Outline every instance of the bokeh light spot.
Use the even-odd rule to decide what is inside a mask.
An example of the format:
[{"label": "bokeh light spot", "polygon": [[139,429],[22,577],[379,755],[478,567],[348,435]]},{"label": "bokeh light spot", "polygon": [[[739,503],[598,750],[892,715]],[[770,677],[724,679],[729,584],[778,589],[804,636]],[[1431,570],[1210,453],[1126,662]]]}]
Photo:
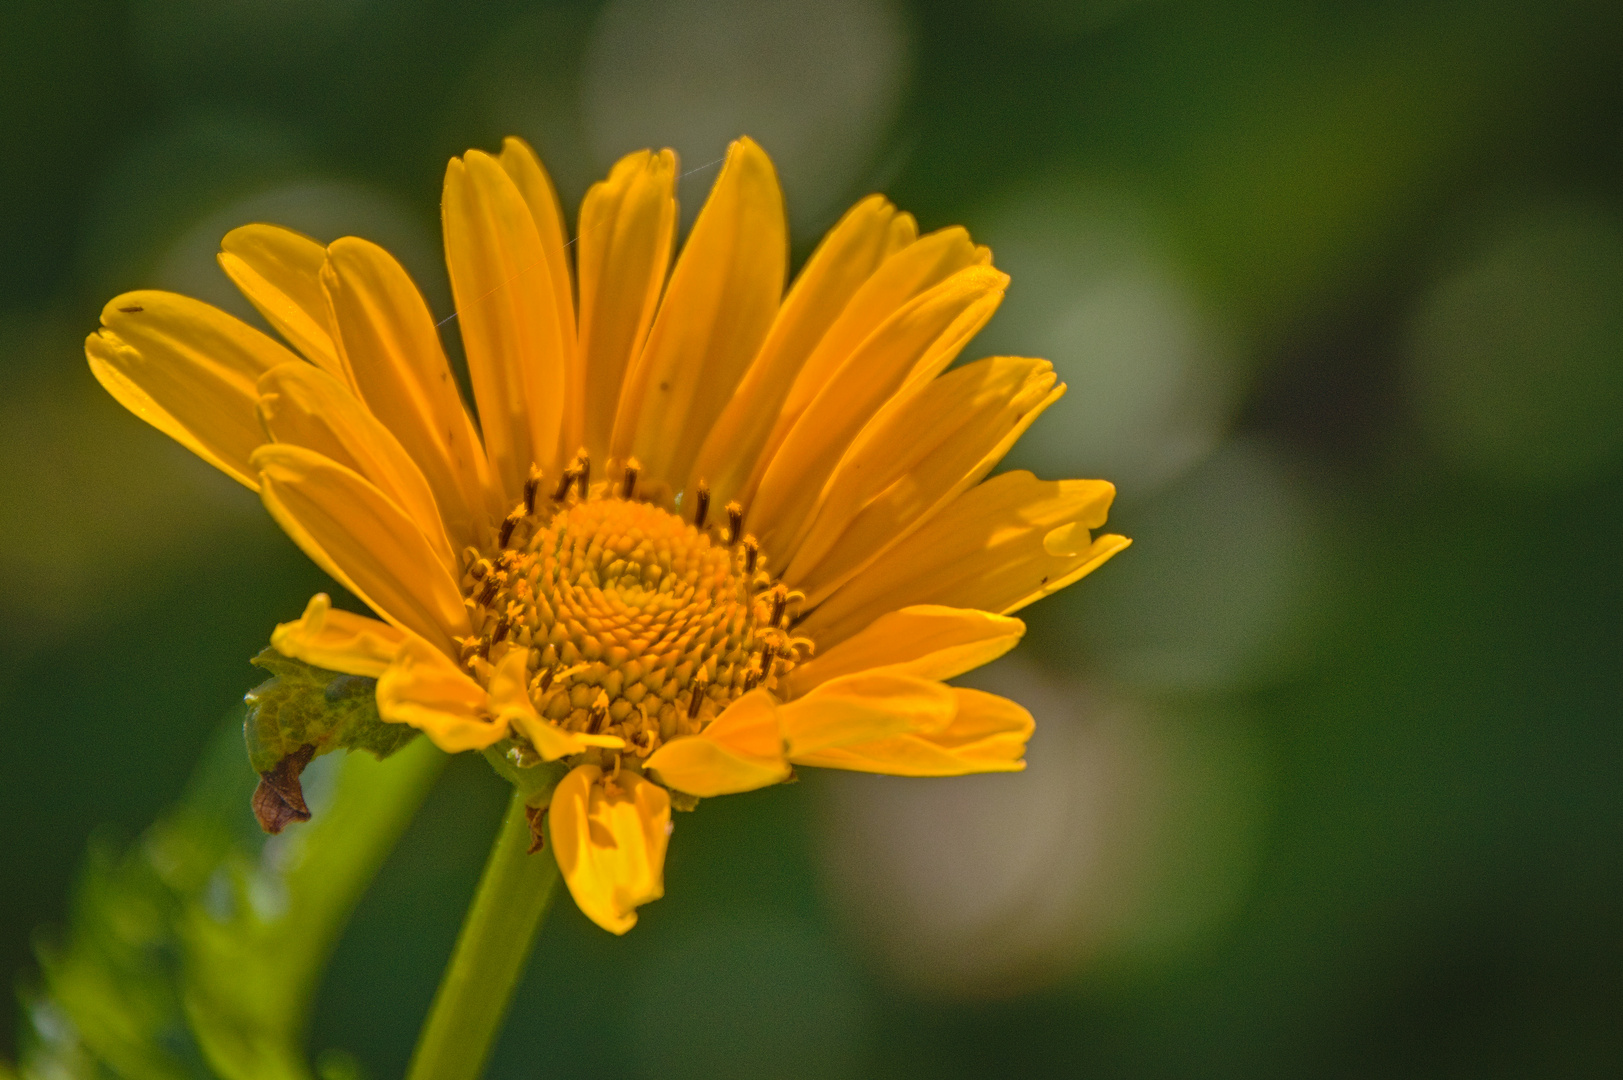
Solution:
[{"label": "bokeh light spot", "polygon": [[[799,236],[829,223],[871,167],[905,94],[910,69],[911,31],[900,10],[886,0],[612,0],[602,11],[584,59],[584,112],[589,139],[604,167],[625,153],[645,147],[673,146],[681,153],[683,170],[695,170],[723,156],[728,142],[742,134],[755,138],[772,156],[786,190],[791,223]],[[680,190],[684,211],[691,218],[714,178],[713,169],[690,175]]]},{"label": "bokeh light spot", "polygon": [[1486,479],[1524,486],[1581,482],[1616,462],[1623,449],[1623,223],[1615,215],[1573,204],[1532,208],[1498,223],[1476,253],[1439,281],[1422,301],[1412,328],[1410,389],[1414,413],[1433,447],[1448,460]]}]

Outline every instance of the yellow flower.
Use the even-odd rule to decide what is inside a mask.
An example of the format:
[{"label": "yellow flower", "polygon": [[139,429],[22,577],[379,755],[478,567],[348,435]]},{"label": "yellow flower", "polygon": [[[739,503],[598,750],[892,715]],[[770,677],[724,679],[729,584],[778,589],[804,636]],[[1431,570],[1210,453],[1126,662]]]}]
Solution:
[{"label": "yellow flower", "polygon": [[323,594],[271,636],[278,651],[332,670],[376,678],[380,716],[419,728],[447,752],[486,748],[507,738],[518,761],[561,760],[572,767],[551,796],[549,833],[563,875],[580,908],[602,927],[623,934],[641,904],[660,897],[671,806],[784,781],[795,764],[917,776],[1020,770],[1033,719],[1015,702],[942,682],[1005,653],[1025,630],[1009,613],[1082,577],[1129,542],[1098,535],[1114,492],[1105,481],[1041,481],[1023,471],[984,479],[1024,429],[1065,390],[1045,361],[997,356],[945,371],[999,304],[1007,279],[960,227],[919,236],[914,218],[874,195],[848,211],[784,293],[788,249],[782,197],[771,160],[748,138],[735,142],[674,266],[676,156],[670,151],[630,154],[586,194],[571,244],[551,182],[528,145],[509,138],[498,156],[474,151],[449,163],[442,205],[447,259],[479,422],[464,407],[427,305],[399,263],[377,245],[349,236],[326,246],[274,225],[245,225],[224,237],[220,264],[293,350],[206,304],[162,291],[128,292],[109,303],[86,349],[94,375],[123,405],[253,490],[300,548],[382,619],[335,610]]}]

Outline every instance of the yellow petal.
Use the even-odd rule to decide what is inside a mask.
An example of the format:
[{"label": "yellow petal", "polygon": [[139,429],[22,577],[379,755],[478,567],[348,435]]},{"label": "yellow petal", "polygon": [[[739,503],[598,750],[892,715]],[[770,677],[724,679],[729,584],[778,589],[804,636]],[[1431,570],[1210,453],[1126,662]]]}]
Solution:
[{"label": "yellow petal", "polygon": [[702,798],[753,790],[784,781],[790,775],[774,701],[765,689],[750,692],[733,702],[698,735],[676,738],[662,745],[644,764],[664,785]]},{"label": "yellow petal", "polygon": [[257,450],[251,462],[260,475],[262,500],[281,526],[309,557],[387,620],[422,637],[449,654],[456,648],[452,638],[469,633],[466,611],[458,586],[419,529],[395,503],[357,473],[305,448],[270,444]]},{"label": "yellow petal", "polygon": [[424,732],[441,749],[449,753],[486,748],[506,736],[506,725],[489,717],[486,692],[441,651],[420,638],[408,635],[401,645],[393,662],[379,679],[376,694],[380,716],[388,722],[404,723]]},{"label": "yellow petal", "polygon": [[528,739],[545,761],[553,761],[562,757],[583,752],[590,747],[624,748],[624,740],[616,736],[588,734],[568,731],[540,716],[528,692],[527,649],[509,649],[496,666],[489,685],[489,706],[501,726],[515,728]]},{"label": "yellow petal", "polygon": [[700,447],[765,338],[781,299],[787,264],[787,225],[776,173],[765,153],[747,137],[731,144],[726,161],[682,251],[644,349],[631,367],[617,413],[611,452],[622,459],[635,455],[651,478],[665,480],[674,487],[684,481]]},{"label": "yellow petal", "polygon": [[255,413],[257,379],[272,367],[299,360],[292,352],[233,317],[199,301],[167,292],[139,291],[119,295],[102,310],[102,328],[86,339],[86,353],[92,372],[105,389],[126,408],[250,489],[259,487],[248,457],[266,441]]},{"label": "yellow petal", "polygon": [[[915,240],[886,258],[851,298],[816,347],[797,378],[785,406],[785,416],[796,416],[815,399],[861,343],[904,306],[962,271],[988,262],[985,250],[974,245],[965,229],[953,226]],[[912,218],[904,215],[909,226]]]},{"label": "yellow petal", "polygon": [[791,671],[785,689],[794,698],[833,678],[877,667],[924,679],[939,680],[951,678],[996,659],[1014,647],[1025,633],[1025,624],[1018,619],[977,610],[918,604],[882,615],[866,628]]},{"label": "yellow petal", "polygon": [[554,476],[559,472],[561,425],[565,403],[567,355],[547,256],[531,213],[516,185],[495,157],[471,150],[461,159],[452,159],[447,170],[442,205],[447,263],[473,388],[493,478],[508,504],[517,500],[533,463]]},{"label": "yellow petal", "polygon": [[595,765],[579,765],[559,783],[551,798],[548,820],[553,849],[563,877],[580,910],[601,927],[615,934],[625,934],[636,922],[636,908],[663,896],[663,869],[670,826],[670,798],[664,789],[625,770],[609,781]]},{"label": "yellow petal", "polygon": [[969,267],[905,305],[877,328],[851,355],[794,423],[767,467],[746,517],[764,547],[785,562],[793,558],[792,543],[828,478],[858,432],[926,361],[943,368],[995,311],[1009,278],[992,267]]},{"label": "yellow petal", "polygon": [[389,497],[418,525],[448,573],[457,574],[457,563],[431,491],[420,470],[395,438],[337,379],[312,365],[296,361],[271,370],[260,378],[258,412],[266,432],[275,442],[303,446],[359,473]]},{"label": "yellow petal", "polygon": [[899,309],[961,270],[989,261],[984,249],[975,247],[966,231],[955,226],[918,239],[912,215],[900,214],[892,220],[887,239],[888,255],[853,295],[818,342],[797,375],[757,463],[739,499],[748,505],[761,481],[766,464],[808,406],[849,359],[853,351]]},{"label": "yellow petal", "polygon": [[594,460],[606,459],[625,376],[631,361],[641,350],[655,315],[674,245],[677,210],[674,194],[676,155],[668,149],[655,154],[645,150],[624,157],[613,167],[607,180],[591,186],[580,208],[577,259],[580,286],[579,355],[584,375],[584,442]]},{"label": "yellow petal", "polygon": [[850,299],[888,254],[899,212],[883,196],[872,195],[855,205],[823,239],[796,279],[741,384],[704,442],[685,488],[694,490],[700,481],[707,483],[718,506],[740,493],[751,472],[801,368]]},{"label": "yellow petal", "polygon": [[1125,538],[1105,535],[1089,541],[1087,531],[1103,524],[1115,490],[1108,482],[1088,480],[1040,481],[1027,471],[1004,473],[970,489],[842,586],[800,624],[800,630],[827,648],[861,630],[886,611],[915,604],[938,604],[1007,614],[1083,576],[1129,543]]},{"label": "yellow petal", "polygon": [[491,501],[484,451],[455,384],[428,305],[401,264],[379,245],[348,236],[330,245],[320,279],[334,318],[337,345],[367,407],[391,431],[422,472],[455,547],[478,543],[492,515],[499,518],[509,507],[500,499]]},{"label": "yellow petal", "polygon": [[555,188],[535,151],[522,139],[509,136],[504,141],[499,161],[516,186],[530,211],[547,261],[552,295],[564,356],[567,405],[564,412],[561,446],[570,451],[581,444],[583,436],[584,383],[576,347],[576,320],[572,277],[567,253],[568,239],[561,208]]},{"label": "yellow petal", "polygon": [[984,478],[1036,418],[1064,393],[1047,361],[996,356],[964,366],[920,386],[916,392],[899,394],[864,430],[836,467],[801,538],[788,544],[795,554],[784,575],[807,594],[807,607],[817,605],[836,588],[954,498]]},{"label": "yellow petal", "polygon": [[232,230],[222,239],[219,265],[278,333],[310,360],[346,384],[353,386],[336,347],[330,313],[319,277],[327,252],[319,242],[292,230],[269,224],[250,224]]},{"label": "yellow petal", "polygon": [[795,758],[796,764],[904,776],[951,776],[975,773],[1021,771],[1025,765],[1022,755],[1035,725],[1029,712],[1012,701],[975,690],[953,688],[958,710],[947,729],[933,734],[909,734],[835,748]]},{"label": "yellow petal", "polygon": [[317,593],[309,602],[302,617],[296,621],[279,624],[271,634],[271,644],[279,653],[319,667],[352,675],[378,678],[386,671],[395,658],[406,636],[404,632],[386,623],[333,608],[327,593]]},{"label": "yellow petal", "polygon": [[885,669],[876,669],[830,679],[809,691],[805,696],[779,707],[778,714],[783,740],[791,760],[832,748],[912,732],[932,732],[944,729],[952,720],[956,704],[951,688],[935,681]]}]

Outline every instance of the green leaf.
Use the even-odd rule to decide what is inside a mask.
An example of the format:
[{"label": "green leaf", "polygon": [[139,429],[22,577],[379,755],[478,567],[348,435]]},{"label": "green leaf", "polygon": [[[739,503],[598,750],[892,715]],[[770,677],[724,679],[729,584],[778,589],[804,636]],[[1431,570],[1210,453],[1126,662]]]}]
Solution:
[{"label": "green leaf", "polygon": [[322,669],[267,648],[251,661],[274,676],[247,694],[248,712],[243,728],[251,765],[261,778],[252,800],[255,813],[265,831],[278,834],[288,823],[310,819],[299,778],[312,759],[337,749],[366,750],[382,760],[400,749],[419,735],[414,728],[382,721],[375,703],[376,680]]},{"label": "green leaf", "polygon": [[446,757],[424,739],[383,763],[366,754],[346,754],[312,782],[313,822],[281,836],[266,837],[246,811],[253,774],[243,766],[235,722],[202,763],[184,800],[122,851],[104,839],[95,843],[79,882],[68,928],[39,940],[40,985],[25,993],[21,1080],[312,1080],[304,1045],[311,1004],[322,972],[355,905],[441,769]]}]

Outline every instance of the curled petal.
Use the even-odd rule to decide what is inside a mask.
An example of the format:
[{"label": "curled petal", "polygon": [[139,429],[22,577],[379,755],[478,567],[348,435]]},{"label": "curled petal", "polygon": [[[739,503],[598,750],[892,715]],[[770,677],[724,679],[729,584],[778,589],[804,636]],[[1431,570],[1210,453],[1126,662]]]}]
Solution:
[{"label": "curled petal", "polygon": [[485,690],[460,670],[445,654],[414,634],[403,641],[392,664],[379,678],[376,694],[380,715],[386,721],[407,724],[425,732],[438,747],[449,753],[488,747],[506,735],[506,724],[488,717],[488,697]]},{"label": "curled petal", "polygon": [[169,293],[149,290],[121,294],[103,308],[100,329],[86,338],[86,354],[93,374],[106,390],[127,409],[247,487],[258,489],[256,471],[249,463],[250,454],[266,440],[254,412],[257,379],[271,368],[299,360],[292,352],[236,318],[199,301]]},{"label": "curled petal", "polygon": [[553,761],[568,755],[580,753],[591,747],[624,748],[624,740],[616,736],[587,734],[566,730],[542,717],[536,709],[527,689],[528,672],[525,649],[510,649],[496,666],[489,685],[489,706],[500,726],[515,728],[529,740],[545,761]]},{"label": "curled petal", "polygon": [[951,776],[975,773],[1019,771],[1024,768],[1023,752],[1035,725],[1029,712],[1017,704],[998,696],[964,688],[951,689],[958,703],[955,717],[944,730],[933,733],[911,733],[794,756],[795,764],[904,776]]},{"label": "curled petal", "polygon": [[704,798],[753,790],[785,781],[790,773],[774,701],[765,689],[752,691],[732,703],[698,735],[678,738],[666,743],[649,758],[645,767],[657,773],[661,782],[680,791]]},{"label": "curled petal", "polygon": [[242,293],[287,341],[314,363],[349,386],[354,384],[335,346],[332,318],[319,278],[327,252],[320,243],[290,229],[257,222],[234,229],[222,239],[218,262]]},{"label": "curled petal", "polygon": [[952,689],[937,681],[902,674],[891,669],[877,669],[829,679],[801,698],[778,708],[781,732],[791,761],[818,751],[908,733],[940,732],[952,722],[957,707]]},{"label": "curled petal", "polygon": [[670,828],[670,800],[665,789],[628,771],[608,780],[596,765],[579,765],[559,783],[552,796],[548,820],[554,851],[563,877],[581,911],[601,927],[615,934],[624,934],[636,923],[636,908],[663,896],[663,867]]},{"label": "curled petal", "polygon": [[300,619],[278,625],[271,635],[271,645],[282,654],[328,670],[377,679],[389,668],[406,637],[404,632],[387,623],[333,608],[328,594],[319,593],[312,597]]}]

